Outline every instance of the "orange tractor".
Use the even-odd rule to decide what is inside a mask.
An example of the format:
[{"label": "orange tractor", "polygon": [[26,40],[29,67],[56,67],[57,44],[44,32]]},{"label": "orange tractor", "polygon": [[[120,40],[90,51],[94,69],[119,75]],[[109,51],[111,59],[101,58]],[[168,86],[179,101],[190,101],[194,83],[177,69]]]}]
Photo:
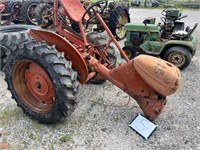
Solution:
[{"label": "orange tractor", "polygon": [[[102,0],[98,1],[85,10],[79,0],[59,0],[63,9],[58,9],[58,0],[54,0],[54,26],[56,33],[50,31],[38,29],[30,29],[29,34],[36,40],[30,40],[20,43],[12,49],[10,53],[4,60],[5,64],[4,70],[5,74],[5,79],[8,84],[8,88],[11,92],[18,105],[24,112],[43,123],[55,123],[59,121],[65,116],[69,114],[75,107],[79,82],[83,84],[91,80],[100,81],[108,80],[135,99],[143,111],[145,116],[152,120],[159,116],[163,109],[166,102],[166,96],[170,95],[176,92],[180,84],[180,73],[178,68],[171,64],[163,60],[150,56],[144,55],[136,56],[133,60],[129,60],[101,17],[101,14],[108,3],[107,0]],[[94,18],[98,18],[104,28],[109,36],[109,40],[93,34],[85,35],[83,23],[90,21]],[[77,33],[65,24],[65,20],[58,18],[58,14],[77,22],[81,33]],[[116,66],[116,58],[114,48],[109,45],[113,42],[122,55],[126,62]],[[87,12],[92,12],[93,16],[89,16]]]}]

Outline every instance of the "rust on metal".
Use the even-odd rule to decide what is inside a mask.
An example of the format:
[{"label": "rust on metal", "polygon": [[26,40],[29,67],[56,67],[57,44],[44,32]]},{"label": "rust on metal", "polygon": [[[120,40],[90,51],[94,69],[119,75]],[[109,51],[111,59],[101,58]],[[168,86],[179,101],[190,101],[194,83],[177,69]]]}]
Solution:
[{"label": "rust on metal", "polygon": [[82,83],[82,84],[86,82],[88,75],[88,69],[86,64],[79,51],[68,41],[59,35],[49,31],[45,30],[43,30],[31,29],[29,33],[30,33],[30,35],[34,37],[36,40],[40,42],[43,41],[47,42],[48,45],[55,45],[57,50],[60,52],[63,52],[66,59],[72,61],[72,64],[73,68],[77,70],[80,76],[80,83]]},{"label": "rust on metal", "polygon": [[6,149],[10,148],[10,144],[6,143],[0,143],[0,149]]},{"label": "rust on metal", "polygon": [[53,108],[55,101],[54,102],[55,96],[54,87],[48,74],[39,66],[35,63],[29,60],[20,60],[14,64],[13,69],[12,80],[15,87],[16,92],[19,96],[25,105],[35,111],[40,113],[44,113],[47,112]]},{"label": "rust on metal", "polygon": [[5,4],[0,4],[0,13],[2,13],[3,12],[5,8]]},{"label": "rust on metal", "polygon": [[[81,21],[85,10],[82,6],[79,0],[61,0],[61,4],[65,8],[66,14],[69,18],[77,22],[80,29],[81,35],[75,34],[63,26],[58,23],[57,12],[58,14],[58,0],[55,0],[56,4],[54,4],[55,11],[54,18],[55,16],[55,21],[54,25],[56,30],[60,35],[44,30],[31,29],[30,34],[38,41],[46,41],[50,45],[55,45],[57,50],[60,52],[64,52],[65,59],[72,61],[73,68],[77,70],[80,75],[80,81],[82,84],[92,78],[97,73],[99,78],[107,79],[108,80],[128,94],[135,99],[147,117],[152,120],[159,116],[163,109],[166,103],[166,96],[170,95],[177,91],[180,85],[180,72],[178,68],[171,64],[163,60],[151,56],[143,55],[138,56],[132,60],[129,60],[117,41],[98,12],[95,14],[98,19],[107,32],[110,37],[108,41],[109,45],[112,40],[126,61],[127,62],[113,69],[109,68],[102,61],[103,55],[99,54],[99,55],[94,54],[94,43],[88,43],[91,45],[88,45],[87,41]],[[38,83],[37,82],[37,79],[33,79],[33,83]],[[38,87],[41,85],[36,84],[36,94]],[[44,91],[38,94],[45,93],[46,85]],[[42,77],[39,81],[43,83]],[[69,40],[68,41],[61,36],[63,36]],[[73,43],[74,45],[70,44]]]},{"label": "rust on metal", "polygon": [[[164,61],[160,61],[156,58],[151,56],[144,55],[144,56],[141,55],[132,60],[117,67],[111,70],[108,69],[91,56],[90,60],[85,59],[87,63],[91,65],[101,76],[108,80],[128,94],[135,99],[147,117],[152,120],[159,116],[163,109],[167,101],[165,96],[172,94],[179,89],[180,73],[178,67],[169,66],[171,71],[164,72],[160,71],[157,66],[163,66],[163,63],[167,63]],[[140,72],[144,69],[151,69],[146,72]],[[83,53],[84,59],[89,54]],[[134,68],[140,63],[140,68]],[[148,66],[150,60],[151,62],[151,66]],[[165,64],[164,67],[165,67],[171,64]],[[147,75],[141,75],[141,73],[145,74]],[[146,80],[153,80],[147,82]],[[165,69],[168,70],[170,69]]]},{"label": "rust on metal", "polygon": [[154,97],[146,98],[140,98],[142,97],[138,98],[140,97],[136,98],[135,99],[139,105],[141,109],[142,109],[144,114],[147,118],[151,120],[155,120],[161,113],[163,111],[165,104],[166,106],[167,100],[165,98],[159,99],[157,98],[159,97],[152,98]]},{"label": "rust on metal", "polygon": [[102,18],[99,13],[96,13],[96,15],[102,25],[110,37],[112,41],[113,41],[120,52],[120,53],[127,62],[129,61],[129,59],[125,53],[122,49],[120,45],[117,41],[114,36],[111,32],[106,24]]},{"label": "rust on metal", "polygon": [[160,59],[145,55],[140,55],[134,59],[134,66],[139,74],[145,81],[148,84],[155,90],[159,93],[165,96],[166,96],[170,95],[174,93],[179,89],[180,84],[180,71],[177,67],[166,61]]},{"label": "rust on metal", "polygon": [[52,104],[53,102],[52,96],[53,97],[55,96],[54,91],[53,85],[50,79],[44,70],[40,67],[34,63],[30,63],[32,64],[29,64],[29,68],[27,70],[26,68],[25,75],[26,83],[29,90],[30,92],[31,90],[32,95],[40,101],[41,101],[46,104]]},{"label": "rust on metal", "polygon": [[[77,22],[83,21],[82,20],[83,15],[85,12],[85,10],[80,1],[74,0],[60,0],[61,4],[64,8],[67,13],[71,19]],[[84,19],[87,20],[89,19],[89,17],[87,13]]]}]

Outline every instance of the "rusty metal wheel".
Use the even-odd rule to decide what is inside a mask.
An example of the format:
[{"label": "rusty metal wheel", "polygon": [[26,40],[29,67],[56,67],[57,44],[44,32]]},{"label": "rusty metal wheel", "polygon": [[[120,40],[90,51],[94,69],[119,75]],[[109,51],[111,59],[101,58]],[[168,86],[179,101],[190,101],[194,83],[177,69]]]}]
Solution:
[{"label": "rusty metal wheel", "polygon": [[125,24],[130,22],[130,19],[128,11],[123,7],[119,6],[111,13],[110,18],[108,22],[108,26],[113,35],[115,36],[117,40],[121,40],[125,38],[126,30],[123,29],[125,28],[123,28]]},{"label": "rusty metal wheel", "polygon": [[[49,76],[39,65],[34,62],[30,60],[23,59],[18,61],[13,65],[12,70],[12,77],[13,85],[16,91],[24,104],[32,110],[38,113],[44,113],[49,112],[52,108],[55,102],[55,92],[52,81],[51,80]],[[21,81],[26,81],[24,82],[19,82]]]},{"label": "rusty metal wheel", "polygon": [[175,65],[176,66],[181,70],[185,69],[190,63],[191,61],[192,55],[190,51],[190,50],[185,47],[178,46],[174,46],[175,47],[171,47],[169,50],[168,49],[164,55],[163,59],[164,59],[169,62]]},{"label": "rusty metal wheel", "polygon": [[31,41],[26,43],[23,45],[19,46],[14,50],[11,51],[10,55],[7,56],[6,61],[7,62],[4,68],[4,71],[6,75],[5,79],[8,85],[8,88],[11,92],[13,97],[16,101],[19,107],[21,107],[23,111],[32,117],[43,123],[55,123],[61,120],[65,116],[74,110],[75,106],[75,102],[76,96],[78,90],[77,73],[71,69],[72,64],[68,61],[66,61],[62,54],[58,53],[53,47],[49,47],[44,44],[39,43],[35,41]]}]

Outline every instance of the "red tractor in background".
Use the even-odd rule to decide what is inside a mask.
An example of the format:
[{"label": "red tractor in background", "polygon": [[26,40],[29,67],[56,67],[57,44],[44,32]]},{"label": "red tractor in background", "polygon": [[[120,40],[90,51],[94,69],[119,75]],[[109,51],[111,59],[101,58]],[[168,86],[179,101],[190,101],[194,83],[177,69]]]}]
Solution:
[{"label": "red tractor in background", "polygon": [[[112,2],[108,2],[108,6],[107,4],[105,8],[104,7],[101,13],[101,16],[106,23],[112,33],[116,38],[117,40],[121,40],[125,38],[126,31],[123,28],[125,24],[130,22],[129,8],[129,4],[128,0],[117,0]],[[53,21],[54,11],[53,4],[52,2],[51,4],[49,0],[47,4],[47,1],[43,0],[43,3],[41,3],[36,7],[35,12],[35,17],[37,24],[41,26],[43,28],[49,28],[53,26]],[[86,22],[88,23],[84,23],[85,29],[86,27],[88,32],[92,30],[100,33],[104,31],[106,31],[105,30],[99,20],[95,18],[94,18],[89,21]],[[65,14],[64,17],[61,12],[59,15],[59,19],[61,19],[64,21],[68,24],[70,24],[72,29],[79,33],[80,31],[77,22],[74,21],[67,18]],[[91,2],[90,0],[80,0],[81,3],[86,10],[90,6],[95,2]],[[62,9],[63,6],[59,4],[59,9]],[[91,10],[91,12],[88,12],[88,15],[93,15]],[[94,9],[99,9],[99,8],[95,6]]]},{"label": "red tractor in background", "polygon": [[[8,0],[4,0],[4,1],[2,0],[0,4],[0,25],[8,25],[17,18],[17,14],[18,14],[20,10],[20,6],[17,2],[14,6],[13,4],[12,11],[7,12],[9,11],[7,11],[7,6],[9,2]],[[2,20],[4,20],[3,22],[2,24]]]},{"label": "red tractor in background", "polygon": [[[9,13],[11,14],[17,7],[16,17],[12,19],[13,24],[14,23],[23,23],[33,25],[39,25],[42,27],[48,27],[53,24],[53,7],[54,1],[52,0],[10,0],[5,3],[5,13]],[[125,35],[126,31],[122,28],[125,24],[130,22],[129,9],[129,4],[128,0],[116,0],[118,1],[109,2],[109,3],[101,15],[103,19],[106,23],[111,31],[119,41],[125,38]],[[86,25],[90,30],[94,30],[98,32],[102,32],[105,30],[102,26],[99,21],[94,19]],[[82,5],[86,8],[93,4],[94,3],[89,0],[80,0]],[[79,27],[78,27],[76,22],[72,21],[70,23],[72,27],[75,31],[80,32]],[[59,7],[63,7],[59,3]],[[8,19],[8,16],[4,18]]]},{"label": "red tractor in background", "polygon": [[[129,60],[112,33],[102,18],[101,14],[108,4],[108,0],[100,0],[93,4],[85,10],[79,0],[60,0],[60,4],[63,9],[58,9],[59,2],[56,0],[54,2],[54,18],[53,22],[56,33],[50,31],[38,29],[30,29],[29,33],[35,40],[28,39],[19,42],[13,47],[4,60],[5,65],[3,69],[5,73],[5,79],[12,94],[12,96],[16,101],[18,106],[22,108],[24,112],[43,123],[56,123],[72,112],[75,107],[76,101],[76,97],[78,90],[78,83],[84,84],[91,80],[102,81],[108,80],[135,99],[143,111],[145,116],[152,120],[159,116],[163,109],[166,102],[166,96],[173,94],[178,90],[180,83],[180,72],[178,68],[167,62],[155,57],[144,55],[137,56],[133,60]],[[95,18],[99,20],[109,37],[107,40],[97,34],[91,33],[87,35],[84,31],[84,24]],[[122,55],[126,62],[116,67],[116,63],[115,48],[110,44],[113,42]],[[59,14],[68,18],[68,19],[77,23],[80,31],[80,33],[75,32],[71,27],[66,24],[66,20],[60,19]],[[91,10],[93,15],[88,15]]]},{"label": "red tractor in background", "polygon": [[[13,13],[13,12],[17,7],[16,17],[12,19],[12,22],[16,24],[21,23],[23,23],[33,25],[37,25],[36,19],[35,16],[35,10],[37,6],[41,3],[53,4],[53,0],[7,0],[5,3],[5,8],[4,13],[8,13],[9,14]],[[6,19],[8,19],[8,17],[3,18]]]}]

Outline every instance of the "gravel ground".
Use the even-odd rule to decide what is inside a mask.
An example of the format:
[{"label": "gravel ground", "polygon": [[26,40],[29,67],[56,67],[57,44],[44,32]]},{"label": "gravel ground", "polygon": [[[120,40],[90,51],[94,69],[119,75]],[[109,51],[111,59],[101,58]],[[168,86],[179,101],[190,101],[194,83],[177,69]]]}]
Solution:
[{"label": "gravel ground", "polygon": [[[62,150],[66,149],[73,150],[134,150],[140,149],[157,150],[164,150],[168,149],[179,150],[200,150],[200,94],[200,84],[199,80],[200,74],[200,53],[198,49],[196,54],[193,58],[191,65],[182,72],[182,85],[180,91],[172,96],[168,97],[168,102],[163,112],[155,122],[158,126],[158,128],[149,139],[145,141],[137,134],[129,128],[129,125],[132,120],[138,113],[142,113],[135,101],[112,84],[108,82],[101,85],[81,85],[78,97],[78,105],[72,116],[55,125],[47,125],[41,124],[25,115],[12,98],[4,81],[4,73],[0,71],[0,143],[8,143],[11,147],[7,149],[19,150],[22,149],[41,150],[50,149]],[[131,22],[142,22],[143,19],[148,16],[153,16],[157,17],[157,21],[159,21],[161,10],[155,9],[151,10],[137,9],[131,9]],[[196,22],[200,21],[199,16],[200,11],[186,10],[185,9],[184,14],[188,14],[188,18],[184,19],[187,24],[191,26]],[[198,27],[194,34],[200,38],[200,28]],[[200,49],[200,42],[198,47]]]}]

